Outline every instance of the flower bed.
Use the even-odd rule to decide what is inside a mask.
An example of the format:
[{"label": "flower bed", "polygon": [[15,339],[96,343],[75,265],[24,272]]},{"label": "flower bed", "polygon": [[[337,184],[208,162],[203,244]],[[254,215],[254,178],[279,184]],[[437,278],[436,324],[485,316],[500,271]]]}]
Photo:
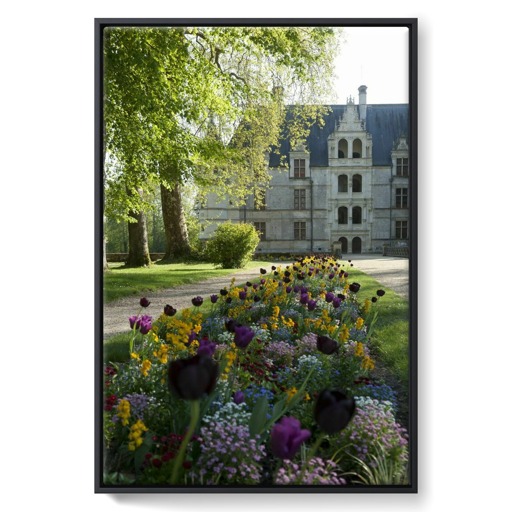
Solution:
[{"label": "flower bed", "polygon": [[[305,257],[292,265],[276,267],[269,274],[262,268],[260,278],[241,287],[230,286],[207,298],[193,297],[190,308],[179,311],[167,304],[157,320],[142,314],[149,301],[141,298],[141,312],[129,319],[133,334],[130,345],[131,360],[124,364],[106,363],[104,385],[104,483],[113,485],[204,486],[335,486],[401,484],[407,483],[408,442],[406,432],[395,420],[396,394],[389,386],[375,382],[372,376],[375,364],[372,354],[371,339],[378,299],[385,292],[379,289],[373,298],[360,302],[358,298],[359,284],[349,281],[348,266],[328,257]],[[211,311],[205,312],[204,301],[212,302]]]}]

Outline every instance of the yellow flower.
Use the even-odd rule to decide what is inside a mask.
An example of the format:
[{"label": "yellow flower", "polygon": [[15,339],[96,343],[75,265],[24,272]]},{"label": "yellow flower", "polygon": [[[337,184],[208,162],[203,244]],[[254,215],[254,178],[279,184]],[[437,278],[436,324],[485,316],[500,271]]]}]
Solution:
[{"label": "yellow flower", "polygon": [[287,401],[289,402],[297,392],[298,391],[296,387],[293,387],[286,391],[287,396],[288,394],[288,399]]},{"label": "yellow flower", "polygon": [[122,425],[125,426],[128,424],[128,420],[130,416],[131,412],[130,411],[130,403],[129,401],[125,399],[121,399],[118,404],[117,407],[117,416],[121,421]]},{"label": "yellow flower", "polygon": [[166,344],[162,343],[159,347],[158,350],[154,351],[153,354],[156,358],[158,358],[161,363],[166,364],[168,361],[168,353],[170,349],[170,346]]},{"label": "yellow flower", "polygon": [[141,367],[141,373],[146,377],[147,377],[152,364],[151,361],[146,359],[146,360],[143,361]]},{"label": "yellow flower", "polygon": [[363,358],[362,367],[363,369],[371,371],[372,370],[375,368],[375,364],[373,360],[368,356],[366,356]]},{"label": "yellow flower", "polygon": [[356,347],[354,353],[355,356],[362,357],[364,356],[364,347],[362,343],[361,342],[357,342]]},{"label": "yellow flower", "polygon": [[305,397],[305,401],[310,401],[311,399],[310,395],[308,394],[310,393],[306,393]]},{"label": "yellow flower", "polygon": [[348,340],[349,336],[349,330],[346,324],[343,324],[341,328],[339,337],[342,342],[346,342]]},{"label": "yellow flower", "polygon": [[130,355],[131,358],[136,360],[140,360],[140,357],[138,353],[132,352]]},{"label": "yellow flower", "polygon": [[129,435],[128,436],[129,441],[128,446],[129,450],[133,451],[141,445],[143,441],[142,438],[143,433],[148,430],[148,429],[140,419],[131,426]]},{"label": "yellow flower", "polygon": [[364,303],[363,308],[362,308],[364,313],[366,314],[370,311],[371,307],[371,301],[368,299],[366,299]]},{"label": "yellow flower", "polygon": [[360,330],[364,325],[364,319],[360,317],[358,317],[355,325],[358,330]]}]

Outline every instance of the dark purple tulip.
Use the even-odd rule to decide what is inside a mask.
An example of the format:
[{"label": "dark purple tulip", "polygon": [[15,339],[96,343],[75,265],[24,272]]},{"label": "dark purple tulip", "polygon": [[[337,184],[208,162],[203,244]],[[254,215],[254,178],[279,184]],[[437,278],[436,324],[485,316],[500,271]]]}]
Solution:
[{"label": "dark purple tulip", "polygon": [[308,310],[313,312],[316,307],[317,302],[314,300],[309,300],[307,303]]},{"label": "dark purple tulip", "polygon": [[197,355],[190,358],[173,361],[168,365],[168,382],[169,390],[181,398],[188,400],[197,400],[201,398],[205,395],[209,395],[214,390],[217,380],[219,372],[218,364],[209,356],[201,355]]},{"label": "dark purple tulip", "polygon": [[331,355],[339,350],[339,343],[327,336],[322,335],[317,337],[317,347],[319,351],[327,355]]},{"label": "dark purple tulip", "polygon": [[344,272],[344,274],[343,274],[345,278],[348,278],[349,276],[348,272]]},{"label": "dark purple tulip", "polygon": [[353,267],[353,265],[354,264],[350,263],[350,266]]},{"label": "dark purple tulip", "polygon": [[244,394],[243,392],[239,390],[240,391],[236,391],[233,396],[233,401],[237,404],[244,402],[245,398]]},{"label": "dark purple tulip", "polygon": [[243,326],[236,326],[234,329],[235,336],[234,337],[234,342],[237,347],[242,348],[246,348],[253,338],[255,334],[249,327]]},{"label": "dark purple tulip", "polygon": [[341,304],[341,299],[337,297],[335,297],[332,302],[333,308],[337,309]]},{"label": "dark purple tulip", "polygon": [[273,265],[271,268],[272,270],[276,270],[276,266]]},{"label": "dark purple tulip", "polygon": [[224,289],[222,289],[221,288],[220,293],[222,296],[226,296],[228,294],[228,290]]},{"label": "dark purple tulip", "polygon": [[350,284],[349,289],[351,292],[356,293],[358,292],[360,288],[360,284],[355,282]]},{"label": "dark purple tulip", "polygon": [[333,279],[335,274],[334,273],[330,273],[328,276],[328,277],[331,281]]},{"label": "dark purple tulip", "polygon": [[211,303],[214,304],[218,301],[218,295],[214,294],[213,293],[210,297]]},{"label": "dark purple tulip", "polygon": [[374,303],[377,302],[378,298],[377,300],[377,297],[372,297],[371,301]]},{"label": "dark purple tulip", "polygon": [[291,275],[291,274],[287,269],[284,273],[285,277],[290,277]]},{"label": "dark purple tulip", "polygon": [[258,302],[262,299],[257,295],[254,295],[253,300],[254,302]]},{"label": "dark purple tulip", "polygon": [[201,306],[203,302],[203,298],[199,296],[192,298],[192,304],[197,307]]},{"label": "dark purple tulip", "polygon": [[309,298],[308,294],[304,293],[303,295],[302,293],[299,300],[301,304],[306,305],[308,303],[309,299]]},{"label": "dark purple tulip", "polygon": [[342,301],[346,299],[346,296],[342,294],[338,294],[337,297]]},{"label": "dark purple tulip", "polygon": [[287,284],[291,282],[291,279],[288,277],[284,277],[283,281],[285,282],[283,283],[287,283]]},{"label": "dark purple tulip", "polygon": [[241,300],[245,300],[247,296],[247,293],[244,291],[240,291],[239,293],[239,297]]},{"label": "dark purple tulip", "polygon": [[301,429],[300,421],[298,419],[291,417],[283,417],[280,422],[275,424],[272,429],[270,435],[270,443],[273,454],[277,457],[284,460],[291,460],[299,450],[301,444],[311,437],[311,432],[306,429]]},{"label": "dark purple tulip", "polygon": [[302,273],[301,273],[297,275],[297,277],[299,280],[303,280],[305,279],[305,275]]},{"label": "dark purple tulip", "polygon": [[226,299],[226,303],[230,304],[232,301],[232,297],[227,297]]},{"label": "dark purple tulip", "polygon": [[147,315],[143,315],[140,320],[137,321],[137,327],[144,336],[146,334],[151,330],[152,326],[152,317]]},{"label": "dark purple tulip", "polygon": [[203,355],[211,357],[214,353],[216,349],[216,344],[210,340],[206,338],[204,338],[199,341],[199,346],[197,350],[197,354],[199,355]]},{"label": "dark purple tulip", "polygon": [[301,286],[300,289],[301,293],[304,294],[308,292],[308,288],[304,286]]},{"label": "dark purple tulip", "polygon": [[335,297],[334,293],[330,292],[327,292],[325,296],[325,301],[328,303],[332,302]]},{"label": "dark purple tulip", "polygon": [[291,286],[287,286],[285,289],[287,294],[291,293],[292,289],[292,287]]},{"label": "dark purple tulip", "polygon": [[294,292],[296,293],[300,291],[300,287],[297,285],[295,285],[293,289]]},{"label": "dark purple tulip", "polygon": [[345,428],[349,423],[355,411],[356,404],[354,399],[347,397],[342,391],[337,391],[323,390],[318,397],[314,411],[314,418],[320,429],[329,434],[333,434]]},{"label": "dark purple tulip", "polygon": [[146,298],[144,297],[140,299],[140,303],[141,307],[147,308],[150,304],[150,301]]},{"label": "dark purple tulip", "polygon": [[261,285],[264,285],[266,281],[265,279],[261,279],[260,281]]},{"label": "dark purple tulip", "polygon": [[168,316],[173,316],[176,314],[177,310],[170,305],[167,304],[164,308],[164,314]]},{"label": "dark purple tulip", "polygon": [[235,327],[237,327],[241,325],[234,320],[232,319],[230,319],[225,322],[225,326],[228,332],[230,332],[234,333],[235,331]]},{"label": "dark purple tulip", "polygon": [[260,268],[260,273],[263,275],[267,273],[267,270],[263,268]]},{"label": "dark purple tulip", "polygon": [[130,328],[133,329],[133,328],[137,321],[138,317],[136,316],[130,316],[129,319]]},{"label": "dark purple tulip", "polygon": [[250,287],[253,286],[251,282],[247,281],[246,283],[246,287]]},{"label": "dark purple tulip", "polygon": [[278,271],[274,271],[274,276],[278,276],[279,274],[279,272]]},{"label": "dark purple tulip", "polygon": [[381,289],[380,289],[378,290],[377,290],[376,294],[381,297],[385,294],[385,291]]},{"label": "dark purple tulip", "polygon": [[310,278],[313,274],[313,272],[311,271],[310,272],[309,270],[308,275]]},{"label": "dark purple tulip", "polygon": [[349,258],[348,263],[351,263],[351,260]]}]

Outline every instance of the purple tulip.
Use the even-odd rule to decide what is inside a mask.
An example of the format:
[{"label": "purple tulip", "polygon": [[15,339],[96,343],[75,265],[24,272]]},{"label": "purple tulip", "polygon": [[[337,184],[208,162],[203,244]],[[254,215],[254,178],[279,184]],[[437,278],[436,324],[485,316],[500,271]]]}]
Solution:
[{"label": "purple tulip", "polygon": [[332,307],[336,309],[340,307],[341,303],[341,299],[337,297],[335,297],[332,302]]},{"label": "purple tulip", "polygon": [[146,308],[150,305],[150,301],[146,298],[144,297],[140,299],[140,303],[141,307]]},{"label": "purple tulip", "polygon": [[263,275],[267,273],[267,270],[263,268],[260,268],[260,273]]},{"label": "purple tulip", "polygon": [[133,329],[133,328],[137,321],[138,317],[139,316],[130,316],[129,319],[130,328]]},{"label": "purple tulip", "polygon": [[147,315],[143,315],[139,321],[137,323],[137,327],[144,336],[146,334],[151,330],[152,326],[152,317]]},{"label": "purple tulip", "polygon": [[167,304],[164,308],[164,314],[168,316],[173,316],[176,314],[177,310],[170,305]]},{"label": "purple tulip", "polygon": [[218,299],[218,295],[214,294],[213,293],[210,297],[211,303],[214,304],[216,303]]},{"label": "purple tulip", "polygon": [[236,326],[234,329],[235,336],[234,337],[234,342],[237,347],[242,348],[246,348],[253,338],[255,334],[249,327],[243,326]]},{"label": "purple tulip", "polygon": [[325,300],[327,303],[331,303],[335,297],[334,293],[330,292],[327,292],[325,296]]},{"label": "purple tulip", "polygon": [[233,401],[237,404],[244,402],[245,398],[244,394],[243,392],[239,390],[240,391],[236,391],[233,396]]},{"label": "purple tulip", "polygon": [[347,397],[342,391],[336,391],[324,390],[318,396],[314,411],[314,418],[320,429],[329,434],[333,434],[345,428],[349,423],[355,411],[356,404],[354,399]]},{"label": "purple tulip", "polygon": [[339,348],[339,343],[327,336],[321,335],[317,337],[317,347],[319,351],[327,355],[333,354],[333,353],[337,352]]},{"label": "purple tulip", "polygon": [[203,298],[199,296],[192,298],[191,302],[192,302],[193,305],[197,307],[201,306],[203,302]]},{"label": "purple tulip", "polygon": [[351,292],[356,293],[358,292],[360,288],[360,284],[355,282],[351,284],[350,283],[349,289]]},{"label": "purple tulip", "polygon": [[377,302],[378,298],[377,300],[377,297],[372,297],[371,301],[374,303]]},{"label": "purple tulip", "polygon": [[181,398],[188,400],[197,400],[201,398],[205,395],[209,395],[214,390],[217,380],[219,372],[218,364],[214,362],[212,358],[204,355],[197,355],[190,358],[173,361],[168,365],[168,382],[169,390]]},{"label": "purple tulip", "polygon": [[228,294],[228,290],[226,289],[222,289],[221,288],[220,293],[222,296],[226,296]]},{"label": "purple tulip", "polygon": [[377,290],[376,294],[381,297],[385,294],[385,291],[381,289],[380,289],[378,290]]},{"label": "purple tulip", "polygon": [[247,295],[246,291],[240,291],[239,293],[239,297],[241,300],[245,300],[247,296]]},{"label": "purple tulip", "polygon": [[216,349],[216,343],[206,338],[204,338],[199,341],[199,346],[197,350],[197,355],[213,356],[214,353]]},{"label": "purple tulip", "polygon": [[313,300],[309,300],[307,303],[308,310],[313,312],[316,307],[317,301]]},{"label": "purple tulip", "polygon": [[306,305],[308,303],[309,299],[309,298],[308,294],[304,293],[302,295],[301,293],[300,300],[299,298],[301,304]]},{"label": "purple tulip", "polygon": [[275,424],[272,429],[270,436],[270,441],[272,452],[277,457],[284,460],[291,460],[299,450],[301,444],[311,437],[311,432],[306,429],[301,429],[300,421],[298,419],[291,417],[283,417],[280,422]]},{"label": "purple tulip", "polygon": [[292,289],[292,287],[291,286],[287,286],[286,289],[285,288],[287,294],[291,293]]}]

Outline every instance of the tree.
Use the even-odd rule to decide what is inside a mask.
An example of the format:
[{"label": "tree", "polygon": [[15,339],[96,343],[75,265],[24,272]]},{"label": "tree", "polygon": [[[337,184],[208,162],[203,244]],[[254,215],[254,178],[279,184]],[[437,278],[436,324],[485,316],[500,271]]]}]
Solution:
[{"label": "tree", "polygon": [[[278,142],[285,129],[294,144],[304,140],[311,125],[320,120],[325,110],[321,105],[321,93],[329,85],[336,42],[335,29],[327,27],[147,27],[131,28],[109,27],[104,32],[105,63],[104,84],[105,145],[108,157],[105,164],[106,212],[132,221],[149,206],[144,199],[144,191],[158,183],[161,187],[168,256],[186,254],[190,249],[182,212],[180,186],[193,180],[199,187],[224,195],[228,193],[233,201],[243,203],[247,194],[256,187],[266,188],[269,181],[265,156]],[[296,104],[286,124],[284,103]],[[142,230],[145,222],[131,222]]]}]

